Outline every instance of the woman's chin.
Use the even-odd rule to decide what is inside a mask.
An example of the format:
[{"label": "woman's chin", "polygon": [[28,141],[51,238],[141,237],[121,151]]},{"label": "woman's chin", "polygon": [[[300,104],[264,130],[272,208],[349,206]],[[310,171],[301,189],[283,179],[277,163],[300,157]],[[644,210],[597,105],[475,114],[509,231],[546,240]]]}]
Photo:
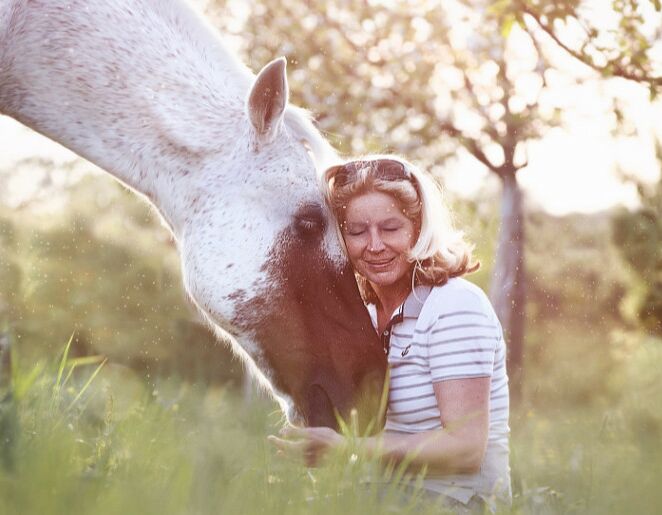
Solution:
[{"label": "woman's chin", "polygon": [[393,270],[389,270],[385,271],[371,272],[367,277],[370,282],[376,285],[383,287],[393,286],[394,285],[402,280],[402,274],[398,274]]}]

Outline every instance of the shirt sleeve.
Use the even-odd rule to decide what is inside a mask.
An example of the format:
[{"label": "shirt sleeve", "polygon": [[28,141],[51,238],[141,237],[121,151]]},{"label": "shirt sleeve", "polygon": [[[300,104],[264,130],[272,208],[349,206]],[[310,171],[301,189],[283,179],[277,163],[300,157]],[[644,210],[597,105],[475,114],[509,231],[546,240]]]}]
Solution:
[{"label": "shirt sleeve", "polygon": [[481,298],[473,292],[463,292],[450,303],[440,309],[436,319],[428,329],[428,353],[430,370],[433,383],[453,379],[461,379],[493,376],[495,356],[499,341],[498,323],[487,298]]}]

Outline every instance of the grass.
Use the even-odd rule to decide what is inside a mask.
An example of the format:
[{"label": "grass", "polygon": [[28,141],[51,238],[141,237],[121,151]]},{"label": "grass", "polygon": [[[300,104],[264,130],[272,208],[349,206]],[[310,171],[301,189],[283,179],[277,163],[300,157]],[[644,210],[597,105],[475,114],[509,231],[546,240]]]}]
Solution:
[{"label": "grass", "polygon": [[[334,457],[326,468],[310,470],[276,456],[265,437],[279,429],[283,419],[273,403],[262,398],[246,404],[234,390],[197,386],[174,379],[158,378],[148,385],[130,371],[97,358],[71,359],[66,348],[58,362],[13,366],[11,385],[6,385],[0,411],[1,462],[0,467],[0,514],[166,514],[265,513],[302,514],[439,513],[432,507],[413,500],[403,501],[399,487],[364,484],[365,477],[383,475],[376,465],[351,452]],[[512,513],[658,513],[662,508],[662,451],[659,444],[662,439],[662,380],[659,376],[662,348],[658,340],[636,342],[610,377],[610,387],[592,403],[581,403],[572,395],[564,405],[562,393],[549,407],[527,400],[512,414],[512,458],[514,497]],[[553,383],[554,369],[543,362],[531,367],[531,374],[546,373],[545,384]],[[567,380],[567,363],[559,368],[559,377]]]}]

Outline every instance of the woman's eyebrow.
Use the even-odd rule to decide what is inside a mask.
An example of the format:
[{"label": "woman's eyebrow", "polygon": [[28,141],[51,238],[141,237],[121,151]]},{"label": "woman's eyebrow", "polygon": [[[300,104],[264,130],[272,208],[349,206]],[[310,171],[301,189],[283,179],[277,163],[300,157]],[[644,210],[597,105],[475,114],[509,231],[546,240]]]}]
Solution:
[{"label": "woman's eyebrow", "polygon": [[[402,220],[396,217],[391,217],[386,219],[378,221],[377,225],[391,224],[392,223],[402,224]],[[353,222],[345,221],[344,225],[347,227],[364,227],[370,224],[367,222]]]}]

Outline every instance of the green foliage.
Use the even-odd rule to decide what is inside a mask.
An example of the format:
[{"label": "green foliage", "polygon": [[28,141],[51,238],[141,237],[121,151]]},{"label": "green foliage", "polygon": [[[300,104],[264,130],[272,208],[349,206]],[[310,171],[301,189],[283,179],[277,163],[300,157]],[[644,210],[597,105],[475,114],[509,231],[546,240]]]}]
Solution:
[{"label": "green foliage", "polygon": [[[439,509],[423,501],[415,489],[412,498],[393,482],[379,483],[404,470],[385,471],[362,455],[359,447],[330,457],[325,467],[310,470],[276,455],[265,439],[282,424],[275,406],[262,399],[248,406],[223,388],[202,388],[173,379],[158,379],[152,387],[138,380],[138,389],[127,388],[127,381],[112,381],[102,388],[100,374],[90,381],[97,364],[81,365],[64,381],[75,359],[63,352],[59,360],[14,369],[12,384],[29,386],[0,405],[1,449],[11,453],[13,464],[0,463],[0,513],[43,514],[195,513],[372,514],[396,511],[405,514],[440,513]],[[560,372],[560,359],[568,349],[550,345],[551,360],[540,367],[540,374],[548,376],[544,395],[557,401],[546,406],[525,403],[511,418],[514,507],[502,513],[580,513],[584,514],[655,513],[662,505],[660,489],[662,418],[656,408],[662,400],[662,383],[658,372],[662,362],[661,341],[644,341],[634,334],[621,335],[617,346],[624,351],[616,378],[600,403],[577,406],[565,398],[571,386]],[[585,373],[585,361],[567,360],[577,376]],[[551,335],[551,341],[561,341],[572,329],[564,326]],[[368,483],[368,476],[380,480]]]},{"label": "green foliage", "polygon": [[629,295],[624,306],[626,313],[631,314],[642,327],[652,332],[662,336],[662,179],[655,187],[649,188],[639,184],[640,197],[642,201],[642,207],[635,211],[622,210],[613,219],[613,238],[618,247],[624,261],[629,265],[631,274],[631,286]]},{"label": "green foliage", "polygon": [[26,218],[21,211],[0,213],[0,323],[7,322],[19,345],[23,348],[22,359],[33,361],[39,357],[57,352],[52,343],[64,341],[74,332],[71,354],[78,356],[101,354],[117,362],[152,373],[165,371],[183,376],[206,377],[211,381],[240,383],[241,366],[225,345],[221,344],[198,320],[196,312],[188,303],[182,289],[178,257],[169,233],[143,202],[108,178],[86,178],[64,194],[68,199],[69,208],[59,218],[40,217],[36,213]]},{"label": "green foliage", "polygon": [[610,241],[611,217],[609,213],[599,213],[591,215],[570,215],[563,217],[548,216],[543,213],[532,213],[527,220],[527,231],[536,236],[527,242],[528,310],[528,320],[534,324],[539,320],[573,319],[606,322],[620,320],[618,306],[625,294],[629,279],[620,268],[619,251]]},{"label": "green foliage", "polygon": [[662,361],[662,340],[614,329],[612,325],[590,320],[584,323],[564,320],[563,325],[556,321],[535,324],[529,343],[534,343],[535,358],[529,354],[523,403],[511,418],[513,445],[511,462],[515,490],[529,499],[525,503],[530,513],[657,513],[662,505],[662,495],[657,487],[662,461],[658,440],[662,437],[662,418],[657,408],[662,400],[662,381],[658,372]]},{"label": "green foliage", "polygon": [[475,246],[473,254],[474,260],[481,262],[478,270],[467,278],[481,287],[484,291],[488,291],[494,263],[493,258],[497,244],[496,239],[498,228],[498,207],[491,195],[479,194],[473,199],[466,199],[456,198],[450,204],[455,225],[465,233],[466,240]]},{"label": "green foliage", "polygon": [[[431,506],[415,506],[416,500],[405,499],[398,485],[382,486],[388,474],[402,475],[404,468],[383,473],[379,467],[350,449],[333,457],[328,467],[313,471],[275,457],[265,438],[267,432],[275,432],[278,418],[266,414],[276,407],[263,401],[248,409],[227,391],[220,389],[198,390],[172,380],[137,398],[118,381],[106,390],[94,390],[87,387],[99,380],[92,371],[70,376],[75,386],[67,386],[62,373],[74,363],[67,356],[67,346],[58,365],[41,366],[35,378],[34,369],[16,369],[14,376],[18,384],[24,375],[31,376],[31,386],[20,396],[13,397],[13,412],[0,412],[0,422],[9,418],[20,430],[10,444],[16,467],[0,469],[0,513],[69,513],[217,513],[220,508],[226,513],[256,513],[266,511],[280,513],[360,513],[378,513],[384,503],[396,503],[404,509],[415,507],[423,513],[434,513]],[[381,480],[357,487],[361,480],[376,474]],[[123,399],[127,394],[134,401],[128,405]],[[129,407],[118,411],[118,404]]]}]

